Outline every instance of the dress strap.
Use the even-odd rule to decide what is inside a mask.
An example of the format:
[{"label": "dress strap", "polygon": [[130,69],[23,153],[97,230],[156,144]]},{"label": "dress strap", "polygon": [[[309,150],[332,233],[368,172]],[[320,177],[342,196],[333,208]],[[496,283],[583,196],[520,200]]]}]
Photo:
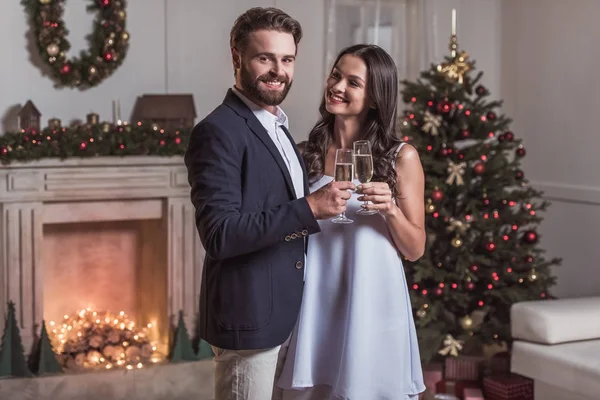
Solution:
[{"label": "dress strap", "polygon": [[394,157],[392,161],[392,165],[394,169],[395,167],[395,161],[401,149],[406,143],[407,142],[401,142],[398,146],[394,153]]}]

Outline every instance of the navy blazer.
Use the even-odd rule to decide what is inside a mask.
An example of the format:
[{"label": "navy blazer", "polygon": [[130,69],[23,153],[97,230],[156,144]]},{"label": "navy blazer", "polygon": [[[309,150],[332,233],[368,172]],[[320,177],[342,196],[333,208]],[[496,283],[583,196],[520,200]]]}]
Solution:
[{"label": "navy blazer", "polygon": [[[191,199],[195,207],[197,229],[206,252],[201,287],[199,323],[200,337],[212,345],[226,349],[257,349],[274,347],[283,343],[289,336],[297,320],[302,297],[304,268],[305,242],[309,235],[321,230],[305,198],[297,199],[289,172],[278,150],[266,130],[248,107],[230,89],[221,105],[193,128],[185,158],[191,190]],[[304,192],[308,194],[307,174],[300,154],[294,146],[304,173]]]}]

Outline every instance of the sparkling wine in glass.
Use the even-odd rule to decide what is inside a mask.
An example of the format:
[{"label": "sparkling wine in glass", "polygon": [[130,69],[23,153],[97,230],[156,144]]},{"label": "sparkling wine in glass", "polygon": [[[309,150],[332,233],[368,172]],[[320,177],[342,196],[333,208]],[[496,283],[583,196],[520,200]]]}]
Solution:
[{"label": "sparkling wine in glass", "polygon": [[[354,172],[353,151],[349,149],[337,149],[336,152],[335,168],[334,179],[336,181],[353,181]],[[346,217],[345,213],[343,213],[331,220],[334,223],[345,224],[349,224],[354,222],[354,221]]]},{"label": "sparkling wine in glass", "polygon": [[[360,183],[363,184],[370,182],[373,177],[373,173],[374,169],[373,164],[373,159],[371,149],[370,142],[366,140],[360,140],[354,142],[353,146],[354,150],[354,154],[355,174]],[[364,215],[373,215],[379,212],[376,210],[368,210],[360,208],[362,209],[357,210],[357,214]],[[368,205],[367,200],[363,204]]]}]

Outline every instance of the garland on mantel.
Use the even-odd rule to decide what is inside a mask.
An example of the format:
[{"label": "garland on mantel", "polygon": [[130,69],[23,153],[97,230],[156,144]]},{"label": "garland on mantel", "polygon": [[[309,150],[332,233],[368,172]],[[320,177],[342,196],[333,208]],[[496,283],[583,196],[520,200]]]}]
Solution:
[{"label": "garland on mantel", "polygon": [[62,128],[56,128],[46,127],[40,131],[33,129],[16,133],[6,133],[0,137],[0,163],[7,164],[17,161],[25,162],[47,158],[58,158],[63,159],[75,157],[120,156],[142,155],[159,156],[170,156],[183,155],[187,146],[189,134],[189,129],[181,129],[173,131],[166,131],[153,122],[139,122],[134,125],[123,125],[117,126],[107,123],[91,124]]}]

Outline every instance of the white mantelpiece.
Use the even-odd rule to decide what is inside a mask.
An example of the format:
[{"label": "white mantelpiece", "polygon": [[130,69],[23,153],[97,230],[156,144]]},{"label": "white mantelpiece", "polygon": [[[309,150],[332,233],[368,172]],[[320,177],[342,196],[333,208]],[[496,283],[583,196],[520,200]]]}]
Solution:
[{"label": "white mantelpiece", "polygon": [[[34,336],[39,333],[39,325],[44,317],[43,300],[43,225],[77,222],[159,220],[162,233],[145,239],[151,252],[164,251],[167,311],[170,323],[175,323],[178,312],[182,309],[189,332],[194,329],[198,308],[201,273],[204,254],[195,226],[194,208],[190,202],[186,168],[181,157],[162,157],[129,156],[62,160],[50,159],[27,163],[16,163],[0,166],[0,311],[10,299],[15,303],[25,351],[30,351]],[[5,318],[0,318],[0,333],[3,328]]]}]

